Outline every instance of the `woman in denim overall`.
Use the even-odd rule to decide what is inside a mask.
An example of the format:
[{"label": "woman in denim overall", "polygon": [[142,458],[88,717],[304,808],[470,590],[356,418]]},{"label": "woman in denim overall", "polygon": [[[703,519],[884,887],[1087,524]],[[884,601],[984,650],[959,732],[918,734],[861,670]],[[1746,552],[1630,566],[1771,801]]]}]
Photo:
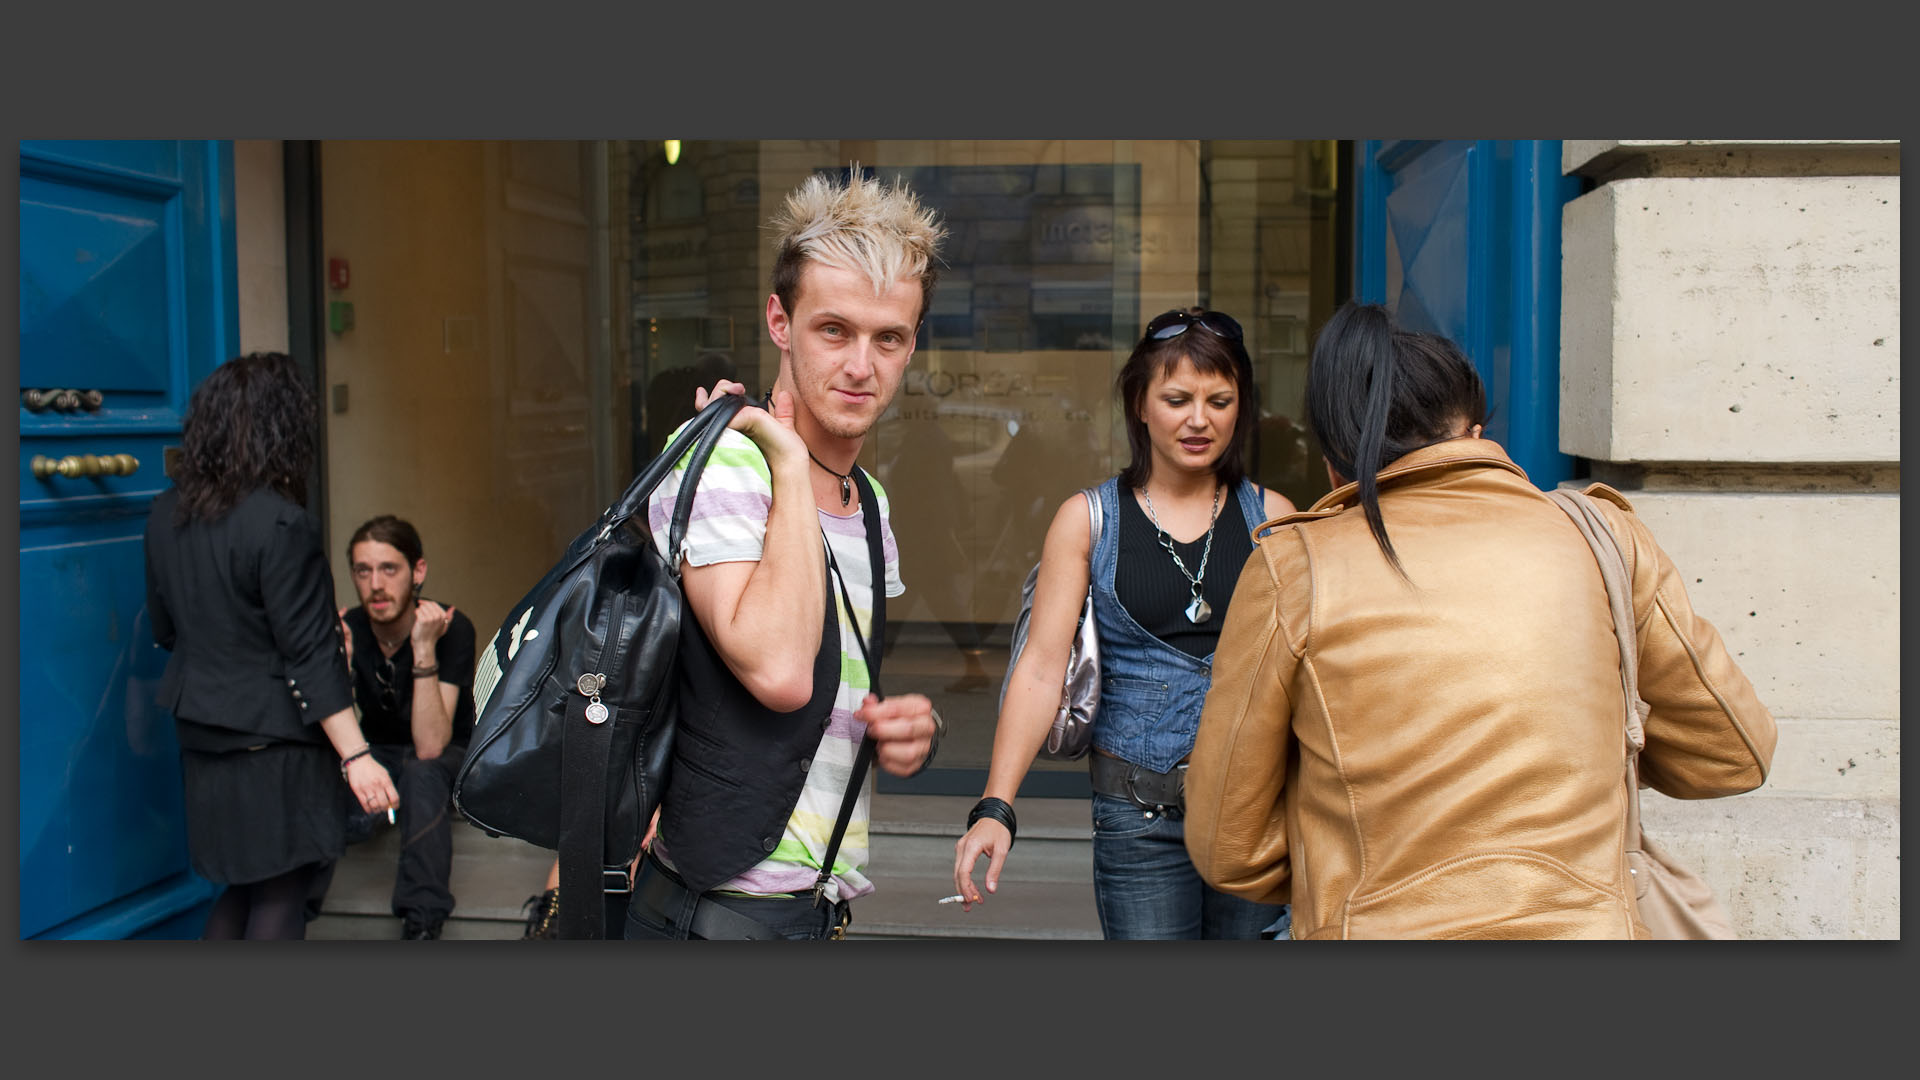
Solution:
[{"label": "woman in denim overall", "polygon": [[1086,495],[1076,492],[1058,510],[1045,540],[1025,648],[1012,673],[1002,705],[986,791],[967,832],[956,844],[955,882],[966,908],[985,899],[971,875],[978,858],[988,856],[985,892],[994,893],[1013,839],[1012,802],[1059,708],[1071,641],[1090,583],[1100,648],[1101,683],[1091,756],[1095,897],[1106,938],[1255,938],[1285,930],[1285,907],[1256,904],[1214,890],[1199,879],[1183,844],[1184,771],[1209,683],[1214,646],[1256,525],[1295,510],[1285,497],[1254,484],[1244,473],[1245,438],[1254,423],[1252,370],[1238,322],[1221,313],[1194,308],[1167,312],[1151,321],[1118,377],[1132,459],[1127,468],[1097,487],[1103,525],[1093,544]]}]

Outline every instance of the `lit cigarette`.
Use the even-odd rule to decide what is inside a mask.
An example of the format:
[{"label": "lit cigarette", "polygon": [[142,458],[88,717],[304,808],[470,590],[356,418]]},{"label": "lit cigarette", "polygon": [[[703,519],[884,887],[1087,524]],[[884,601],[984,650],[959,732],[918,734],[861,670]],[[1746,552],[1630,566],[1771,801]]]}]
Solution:
[{"label": "lit cigarette", "polygon": [[391,825],[395,823],[396,819],[394,808],[390,806],[386,812],[389,824]]},{"label": "lit cigarette", "polygon": [[947,904],[965,901],[964,895],[956,894],[939,899],[936,903],[943,904]]}]

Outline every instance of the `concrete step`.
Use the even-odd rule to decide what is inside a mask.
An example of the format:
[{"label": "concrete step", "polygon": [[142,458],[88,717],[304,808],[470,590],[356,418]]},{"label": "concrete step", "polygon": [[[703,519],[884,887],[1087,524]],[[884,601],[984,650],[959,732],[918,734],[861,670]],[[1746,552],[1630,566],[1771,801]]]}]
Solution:
[{"label": "concrete step", "polygon": [[[491,836],[461,820],[454,825],[454,853],[450,886],[457,906],[443,929],[443,939],[519,939],[524,931],[525,902],[542,891],[554,853],[516,839]],[[308,925],[308,940],[399,939],[402,922],[391,914],[391,898],[400,846],[399,829],[382,825],[370,839],[349,847],[337,866],[319,918]]]},{"label": "concrete step", "polygon": [[[871,832],[873,878],[878,885],[894,877],[951,877],[956,841],[966,832],[966,815],[976,800],[967,797],[880,795],[873,798]],[[1092,888],[1092,830],[1086,801],[1074,799],[1026,799],[1017,808],[1019,834],[1003,868],[1002,880],[1084,885]],[[975,878],[984,876],[986,863],[980,861]]]},{"label": "concrete step", "polygon": [[[937,900],[954,892],[952,873],[955,841],[966,831],[966,817],[976,799],[957,796],[877,795],[873,798],[871,832],[873,894],[857,901],[848,939],[999,939],[1022,940],[1099,939],[1101,935],[1092,887],[1092,829],[1087,802],[1079,799],[1025,799],[1016,807],[1020,833],[1003,869],[998,891],[968,912],[958,904],[939,904]],[[984,881],[985,861],[975,869],[975,881]]]},{"label": "concrete step", "polygon": [[[1001,880],[1085,885],[1091,888],[1093,859],[1090,840],[1047,840],[1029,836],[1024,828],[1003,864]],[[872,839],[871,871],[868,876],[879,883],[897,876],[945,876],[951,881],[957,836],[948,835],[874,832]],[[974,878],[983,879],[989,862],[983,857],[976,863]]]},{"label": "concrete step", "polygon": [[[970,912],[935,901],[952,893],[953,850],[973,798],[877,794],[873,800],[871,876],[877,891],[858,901],[850,939],[931,938],[1071,939],[1100,937],[1092,894],[1091,827],[1085,801],[1074,799],[1027,799],[1018,807],[1021,834],[1000,880],[1000,892]],[[526,900],[541,893],[554,853],[516,839],[490,836],[463,821],[455,823],[452,886],[457,908],[443,930],[444,940],[518,939],[523,932]],[[350,847],[338,865],[320,917],[308,926],[309,940],[397,940],[402,923],[390,913],[390,899],[399,848],[398,829],[383,826],[367,841]]]},{"label": "concrete step", "polygon": [[998,892],[966,912],[960,904],[938,904],[939,899],[953,892],[951,872],[939,877],[876,876],[874,893],[853,902],[854,920],[849,929],[849,939],[864,938],[1048,940],[1094,940],[1102,937],[1091,883],[1075,883],[1001,880]]},{"label": "concrete step", "polygon": [[[401,933],[402,921],[384,913],[380,915],[323,914],[307,926],[307,940],[399,940]],[[517,940],[523,937],[523,924],[518,921],[509,922],[487,919],[468,919],[456,914],[443,927],[442,940]]]},{"label": "concrete step", "polygon": [[[871,799],[872,828],[876,831],[897,831],[927,834],[941,834],[956,838],[966,831],[966,816],[978,800],[971,796],[876,794]],[[1086,800],[1075,798],[1027,798],[1016,806],[1019,829],[1018,842],[1023,845],[1028,839],[1079,840],[1091,843],[1092,830],[1089,805]]]}]

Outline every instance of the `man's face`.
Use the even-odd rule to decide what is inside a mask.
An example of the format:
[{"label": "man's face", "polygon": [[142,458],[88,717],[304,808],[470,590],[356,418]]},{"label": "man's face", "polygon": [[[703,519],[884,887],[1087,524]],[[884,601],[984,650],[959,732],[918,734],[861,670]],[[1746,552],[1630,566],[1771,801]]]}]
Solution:
[{"label": "man's face", "polygon": [[809,261],[802,269],[795,295],[795,311],[785,313],[776,295],[768,301],[768,324],[772,340],[789,355],[796,402],[827,434],[844,439],[862,438],[894,397],[913,352],[922,294],[918,279],[898,282],[877,298],[866,275]]},{"label": "man's face", "polygon": [[352,546],[350,553],[350,569],[358,596],[371,621],[377,624],[390,623],[402,617],[412,608],[414,587],[425,580],[425,561],[410,567],[405,557],[396,547],[368,538]]}]

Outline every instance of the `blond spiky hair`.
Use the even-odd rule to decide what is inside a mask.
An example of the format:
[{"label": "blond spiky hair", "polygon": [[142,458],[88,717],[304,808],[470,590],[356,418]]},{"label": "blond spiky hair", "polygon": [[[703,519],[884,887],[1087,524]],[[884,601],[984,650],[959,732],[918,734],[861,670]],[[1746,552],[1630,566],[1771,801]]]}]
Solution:
[{"label": "blond spiky hair", "polygon": [[793,313],[801,269],[808,260],[867,275],[878,296],[900,281],[919,279],[922,290],[921,318],[928,309],[938,272],[934,265],[938,245],[947,233],[932,209],[922,206],[913,192],[903,184],[888,185],[861,175],[857,163],[850,166],[845,183],[817,173],[788,195],[783,208],[770,222],[777,245],[772,287],[788,314]]}]

